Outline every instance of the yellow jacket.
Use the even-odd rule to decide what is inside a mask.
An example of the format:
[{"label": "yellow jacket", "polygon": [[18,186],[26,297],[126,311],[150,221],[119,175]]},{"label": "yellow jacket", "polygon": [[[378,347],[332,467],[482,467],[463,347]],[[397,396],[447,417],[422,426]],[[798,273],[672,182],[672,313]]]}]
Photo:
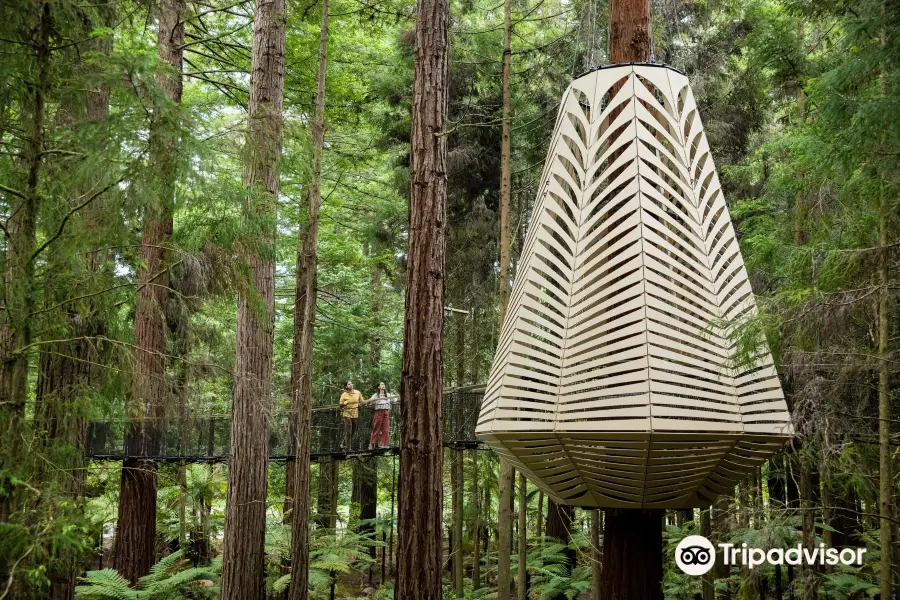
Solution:
[{"label": "yellow jacket", "polygon": [[358,408],[362,398],[361,394],[358,389],[351,392],[345,392],[341,395],[339,403],[341,407],[341,418],[358,418]]}]

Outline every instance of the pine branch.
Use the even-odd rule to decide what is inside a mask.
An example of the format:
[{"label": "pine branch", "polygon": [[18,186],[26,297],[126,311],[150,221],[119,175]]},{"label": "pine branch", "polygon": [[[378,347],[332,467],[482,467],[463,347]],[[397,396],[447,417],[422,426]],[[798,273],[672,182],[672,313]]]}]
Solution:
[{"label": "pine branch", "polygon": [[82,203],[71,209],[63,218],[55,234],[48,239],[32,253],[28,260],[29,263],[34,260],[46,249],[54,242],[61,237],[69,220],[78,212],[104,193],[124,180],[125,175],[116,181],[110,184],[103,189],[99,190]]},{"label": "pine branch", "polygon": [[4,192],[8,194],[16,196],[22,199],[27,199],[27,195],[22,192],[2,184],[0,184],[0,191]]}]

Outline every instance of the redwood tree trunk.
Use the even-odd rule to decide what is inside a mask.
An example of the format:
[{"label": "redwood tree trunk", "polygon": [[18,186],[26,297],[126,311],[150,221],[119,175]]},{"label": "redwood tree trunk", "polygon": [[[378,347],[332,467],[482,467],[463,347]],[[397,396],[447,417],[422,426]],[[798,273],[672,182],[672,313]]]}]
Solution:
[{"label": "redwood tree trunk", "polygon": [[[607,600],[662,600],[663,596],[661,584],[663,573],[662,534],[662,512],[636,509],[617,509],[606,511],[604,522],[603,551],[604,561],[601,580],[601,597]],[[650,60],[652,33],[650,11],[650,3],[645,0],[611,0],[609,4],[609,57],[610,63],[644,62]]]},{"label": "redwood tree trunk", "polygon": [[319,465],[318,494],[317,503],[317,527],[334,529],[336,522],[336,501],[338,481],[338,464],[330,455],[320,458]]},{"label": "redwood tree trunk", "polygon": [[515,472],[511,463],[501,457],[498,484],[498,539],[497,592],[497,600],[511,600],[511,567],[513,491]]},{"label": "redwood tree trunk", "polygon": [[603,555],[604,561],[601,582],[601,597],[607,600],[663,600],[662,584],[663,570],[662,510],[612,509],[606,511],[603,544]]},{"label": "redwood tree trunk", "polygon": [[[880,195],[879,226],[879,242],[882,249],[879,262],[878,277],[878,354],[880,361],[878,372],[879,376],[878,391],[879,423],[879,490],[878,503],[879,513],[881,562],[883,566],[880,576],[880,593],[882,599],[890,598],[892,589],[893,553],[892,533],[897,524],[891,524],[894,490],[892,460],[891,426],[892,420],[890,371],[889,360],[890,344],[889,299],[890,266],[887,248],[892,238],[889,232],[890,218],[890,199],[885,190],[886,184],[881,182]],[[886,67],[883,65],[880,80],[882,98],[887,97],[887,84]],[[881,31],[881,46],[886,45],[887,37],[886,31]],[[882,3],[880,17],[884,18],[886,11],[886,3]],[[891,568],[885,568],[889,564]]]},{"label": "redwood tree trunk", "polygon": [[475,448],[472,452],[472,498],[471,502],[473,509],[473,524],[472,528],[473,552],[472,586],[474,591],[481,587],[481,555],[480,548],[481,524],[481,499],[479,487],[478,456],[479,450]]},{"label": "redwood tree trunk", "polygon": [[[702,600],[715,600],[715,590],[714,586],[715,574],[715,570],[712,570],[702,576],[701,587],[701,596]],[[712,529],[710,509],[705,509],[700,512],[699,534],[711,540],[712,533]],[[776,576],[780,582],[780,570],[776,566]],[[777,600],[782,600],[779,595]],[[779,589],[777,583],[775,589]]]},{"label": "redwood tree trunk", "polygon": [[600,600],[600,594],[602,571],[602,566],[601,559],[602,555],[600,546],[601,542],[600,540],[601,516],[599,510],[592,510],[590,514],[591,522],[591,550],[590,554],[592,578],[591,592],[590,596],[591,600]]},{"label": "redwood tree trunk", "polygon": [[[124,577],[134,582],[147,573],[155,561],[157,483],[156,464],[152,458],[158,451],[158,426],[165,413],[168,390],[166,379],[166,345],[169,272],[165,247],[172,232],[178,131],[164,116],[154,122],[149,143],[154,177],[151,202],[145,207],[138,273],[139,286],[134,325],[135,360],[129,425],[126,442],[126,457],[122,469],[114,566]],[[158,76],[158,82],[173,105],[181,103],[185,5],[183,0],[166,0],[160,5],[157,46],[159,57],[174,68],[175,74]],[[164,115],[169,107],[158,105],[157,110]]]},{"label": "redwood tree trunk", "polygon": [[235,374],[230,445],[230,456],[221,583],[222,600],[242,600],[263,597],[265,580],[264,557],[268,456],[268,417],[271,410],[275,270],[274,257],[276,199],[278,190],[278,164],[281,152],[285,59],[285,0],[259,0],[255,6],[249,106],[249,121],[245,153],[244,184],[249,192],[244,214],[255,234],[244,242],[243,253],[250,277],[239,289],[237,320]]},{"label": "redwood tree trunk", "polygon": [[464,574],[463,563],[463,491],[464,486],[463,463],[463,450],[451,449],[451,463],[452,519],[451,551],[452,555],[454,598],[462,598],[464,594],[463,585]]},{"label": "redwood tree trunk", "polygon": [[309,511],[308,507],[311,410],[312,406],[312,368],[317,286],[318,217],[321,200],[321,162],[324,145],[324,120],[329,0],[323,0],[321,23],[315,116],[312,129],[313,137],[313,164],[311,185],[309,195],[307,236],[300,245],[297,262],[297,271],[293,358],[291,381],[295,454],[292,497],[296,499],[292,516],[292,542],[291,553],[292,572],[289,600],[305,600],[308,594],[309,544]]},{"label": "redwood tree trunk", "polygon": [[[508,305],[510,292],[509,279],[509,214],[511,190],[511,170],[510,161],[511,147],[510,136],[511,114],[510,89],[511,54],[511,10],[512,0],[506,0],[504,10],[504,43],[501,78],[502,111],[500,192],[499,277],[500,328],[502,328]],[[510,600],[511,594],[512,510],[512,502],[515,473],[513,466],[501,455],[499,471],[498,551],[497,580],[498,584],[497,595],[498,600]]]},{"label": "redwood tree trunk", "polygon": [[519,473],[518,518],[518,559],[517,584],[517,594],[518,600],[526,600],[528,583],[527,570],[527,481],[523,473]]},{"label": "redwood tree trunk", "polygon": [[[563,544],[568,544],[570,540],[570,533],[572,529],[572,524],[574,509],[570,506],[557,504],[553,500],[549,500],[546,525],[546,535],[554,539]],[[564,552],[567,558],[567,567],[569,574],[575,566],[576,558],[574,550],[567,546]],[[567,600],[565,594],[559,594],[550,600]]]},{"label": "redwood tree trunk", "polygon": [[405,600],[441,598],[442,536],[442,509],[443,421],[442,414],[444,301],[445,209],[447,194],[447,147],[444,132],[448,109],[449,57],[449,0],[417,0],[415,67],[412,109],[409,216],[409,242],[401,387],[402,407],[396,597]]},{"label": "redwood tree trunk", "polygon": [[[98,316],[96,303],[89,300],[78,307],[65,309],[64,320],[67,337],[74,341],[48,345],[42,350],[35,396],[35,416],[43,422],[49,448],[60,442],[71,449],[64,461],[57,462],[52,472],[54,477],[62,477],[61,486],[72,497],[80,511],[85,488],[85,470],[84,445],[87,438],[87,424],[83,399],[96,382],[100,357],[95,344],[81,338],[96,337],[104,332],[102,319]],[[54,600],[71,600],[74,596],[77,576],[81,569],[78,553],[61,547],[47,572],[51,584],[46,598]],[[109,113],[109,87],[101,84],[93,86],[81,97],[74,98],[72,114],[94,125],[105,120]],[[101,268],[101,252],[96,249],[104,245],[100,235],[93,235],[78,249],[89,250],[81,259],[79,266],[82,273],[97,274]],[[83,220],[79,220],[79,226],[93,233],[98,232],[96,226],[103,214],[99,198],[88,210]],[[54,287],[47,292],[48,304],[56,304],[72,296],[74,287],[71,280],[62,289]],[[90,45],[92,50],[109,56],[112,49],[112,35],[95,38]],[[112,10],[100,10],[100,25],[109,26],[112,20]],[[86,19],[84,30],[86,34],[92,31],[97,23]],[[85,73],[88,68],[86,64],[78,64],[78,70]]]},{"label": "redwood tree trunk", "polygon": [[511,56],[511,8],[512,0],[506,0],[505,4],[504,27],[504,43],[501,78],[502,110],[500,200],[499,275],[500,323],[501,328],[505,317],[510,296],[509,275],[509,265],[510,261],[509,250],[509,216],[511,189],[511,168],[510,164],[511,144],[510,137],[511,115],[510,84]]},{"label": "redwood tree trunk", "polygon": [[[51,83],[51,36],[53,25],[51,3],[44,1],[32,4],[34,23],[25,45],[33,55],[33,77],[23,83],[28,87],[21,117],[22,147],[16,159],[20,189],[13,192],[3,191],[11,207],[5,233],[5,253],[3,257],[4,310],[0,312],[0,408],[0,425],[4,426],[0,464],[16,473],[23,448],[22,430],[27,397],[29,362],[29,352],[15,352],[32,342],[31,314],[35,306],[35,278],[33,254],[37,244],[37,222],[41,200],[39,188],[45,147],[47,98]],[[5,474],[0,502],[0,523],[8,518],[10,509]]]},{"label": "redwood tree trunk", "polygon": [[651,54],[652,29],[651,25],[650,4],[647,0],[610,0],[609,5],[610,31],[609,60],[611,64],[649,61]]}]

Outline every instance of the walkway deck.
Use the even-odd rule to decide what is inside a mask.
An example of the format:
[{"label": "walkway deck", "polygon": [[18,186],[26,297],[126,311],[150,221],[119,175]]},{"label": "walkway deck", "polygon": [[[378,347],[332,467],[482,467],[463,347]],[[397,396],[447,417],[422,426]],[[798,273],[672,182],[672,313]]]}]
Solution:
[{"label": "walkway deck", "polygon": [[[129,455],[126,449],[125,436],[127,422],[123,419],[95,421],[90,424],[86,452],[87,457],[93,460],[120,461],[127,458],[150,458],[163,462],[187,462],[206,463],[227,461],[230,438],[231,417],[222,415],[210,416],[194,416],[186,420],[170,419],[161,427],[159,449],[149,455]],[[388,448],[368,450],[373,421],[374,409],[372,405],[360,406],[356,431],[348,449],[340,448],[342,427],[338,408],[315,408],[312,415],[311,460],[317,461],[326,456],[341,459],[353,457],[399,453],[401,407],[395,403],[390,414],[390,435]],[[443,408],[444,428],[444,445],[454,449],[477,448],[481,444],[475,437],[474,432],[484,392],[483,386],[445,391]],[[289,432],[291,414],[277,411],[271,417],[269,446],[270,460],[277,461],[292,460],[295,456]]]}]

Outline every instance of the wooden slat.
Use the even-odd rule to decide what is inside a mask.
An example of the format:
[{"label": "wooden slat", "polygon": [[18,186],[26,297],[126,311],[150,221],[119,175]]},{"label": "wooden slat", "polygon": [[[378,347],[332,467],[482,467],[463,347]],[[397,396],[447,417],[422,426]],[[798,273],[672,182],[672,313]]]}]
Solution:
[{"label": "wooden slat", "polygon": [[[766,349],[752,365],[734,365],[735,344],[728,338],[737,318],[751,318],[757,309],[693,94],[685,76],[663,66],[638,64],[601,68],[574,81],[563,97],[476,433],[557,501],[587,507],[703,507],[777,450],[793,431],[777,374]],[[602,98],[615,89],[615,94],[601,112]]]}]

